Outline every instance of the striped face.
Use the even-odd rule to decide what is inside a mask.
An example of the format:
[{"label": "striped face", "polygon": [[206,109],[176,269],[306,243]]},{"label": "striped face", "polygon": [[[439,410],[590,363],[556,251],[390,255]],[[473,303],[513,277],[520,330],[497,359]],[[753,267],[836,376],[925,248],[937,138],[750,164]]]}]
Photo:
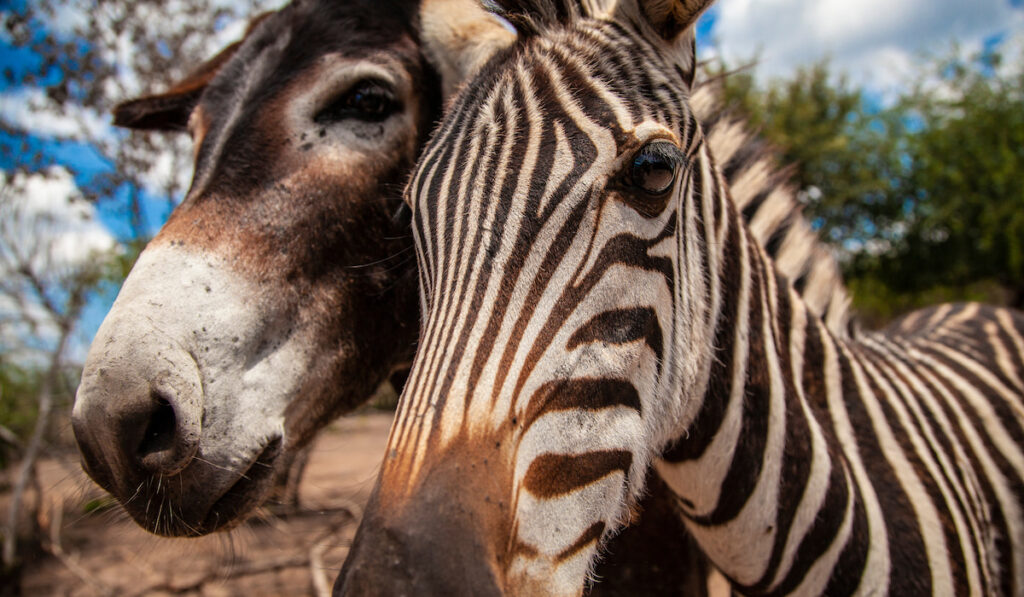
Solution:
[{"label": "striped face", "polygon": [[[651,456],[681,416],[675,388],[697,387],[707,349],[683,356],[667,351],[672,338],[689,338],[688,345],[708,345],[708,283],[700,273],[716,218],[712,174],[698,126],[687,106],[692,68],[690,45],[645,37],[647,29],[588,18],[532,37],[490,65],[457,101],[417,167],[408,190],[420,266],[422,324],[420,346],[392,433],[376,492],[338,586],[343,594],[373,593],[390,573],[387,561],[438,592],[576,594],[581,591],[601,538],[620,526],[640,492]],[[684,56],[683,67],[667,57]]]}]

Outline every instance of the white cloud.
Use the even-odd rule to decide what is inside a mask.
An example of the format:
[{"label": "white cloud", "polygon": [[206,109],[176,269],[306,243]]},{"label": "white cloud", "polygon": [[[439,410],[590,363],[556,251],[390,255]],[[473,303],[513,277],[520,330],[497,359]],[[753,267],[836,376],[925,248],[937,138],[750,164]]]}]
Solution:
[{"label": "white cloud", "polygon": [[1005,78],[1022,72],[1024,65],[1024,27],[1022,27],[1012,36],[1007,39],[1000,45],[999,50],[1003,58],[1003,62],[997,70],[998,75]]},{"label": "white cloud", "polygon": [[0,94],[0,118],[8,124],[17,128],[45,138],[58,138],[79,141],[94,141],[105,138],[113,134],[108,116],[101,114],[97,111],[71,102],[66,103],[59,107],[51,100],[41,88],[28,87]]},{"label": "white cloud", "polygon": [[91,14],[96,8],[94,2],[85,2],[81,0],[71,0],[64,2],[54,3],[52,15],[47,13],[46,6],[42,6],[38,14],[42,17],[43,23],[53,37],[64,40],[72,38],[80,31],[85,29],[88,25]]},{"label": "white cloud", "polygon": [[[165,135],[151,142],[161,150],[151,154],[147,169],[139,172],[139,181],[146,190],[155,196],[165,195],[168,188],[183,189],[188,189],[192,178],[193,163],[192,154],[192,141],[186,135]],[[179,201],[182,197],[176,197]]]},{"label": "white cloud", "polygon": [[996,34],[1011,34],[1024,29],[1024,9],[1013,7],[1008,0],[897,0],[719,0],[712,36],[724,58],[733,65],[759,55],[758,75],[767,78],[787,75],[797,67],[828,57],[837,71],[846,71],[854,83],[863,84],[880,93],[889,94],[909,78],[925,53],[944,54],[955,39],[965,48],[980,48],[985,39]]},{"label": "white cloud", "polygon": [[30,266],[42,276],[46,276],[91,267],[97,255],[115,250],[118,243],[98,220],[95,206],[84,199],[71,174],[64,167],[54,166],[46,170],[29,174],[18,172],[11,175],[0,171],[0,210],[3,214],[2,236],[0,274],[11,275],[6,269],[27,257]]},{"label": "white cloud", "polygon": [[[59,334],[57,320],[41,299],[36,284],[44,288],[49,299],[59,304],[66,300],[71,285],[78,275],[93,271],[119,250],[118,243],[97,219],[95,207],[84,199],[70,173],[62,167],[56,166],[44,171],[32,173],[17,172],[12,174],[0,171],[0,345],[14,357],[29,364],[54,347]],[[85,342],[76,340],[70,345],[68,355],[75,359],[83,355]]]}]

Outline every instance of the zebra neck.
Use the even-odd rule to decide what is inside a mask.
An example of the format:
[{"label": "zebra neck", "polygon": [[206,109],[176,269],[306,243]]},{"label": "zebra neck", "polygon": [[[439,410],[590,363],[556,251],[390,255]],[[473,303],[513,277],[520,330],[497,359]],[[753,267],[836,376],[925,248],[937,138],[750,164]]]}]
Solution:
[{"label": "zebra neck", "polygon": [[830,528],[843,525],[850,515],[844,506],[823,511],[819,505],[845,494],[849,480],[842,465],[833,466],[823,433],[815,421],[824,405],[822,373],[825,366],[825,343],[835,351],[838,341],[828,332],[820,318],[815,317],[737,219],[723,240],[719,272],[719,306],[715,323],[714,354],[703,393],[684,430],[656,464],[659,473],[677,495],[689,528],[711,560],[745,593],[755,594],[801,583],[787,576],[811,527]]}]

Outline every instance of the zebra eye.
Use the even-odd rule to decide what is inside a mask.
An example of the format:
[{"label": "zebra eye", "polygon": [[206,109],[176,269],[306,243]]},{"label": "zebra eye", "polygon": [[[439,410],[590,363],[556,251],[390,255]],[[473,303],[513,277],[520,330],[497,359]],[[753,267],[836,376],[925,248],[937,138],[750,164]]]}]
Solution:
[{"label": "zebra eye", "polygon": [[314,121],[318,124],[327,124],[352,119],[368,122],[380,122],[397,112],[400,106],[385,83],[377,80],[365,80],[357,83],[339,97],[320,110],[314,117]]},{"label": "zebra eye", "polygon": [[660,196],[667,192],[673,185],[678,167],[683,161],[681,151],[673,144],[666,141],[655,141],[646,145],[635,154],[629,166],[627,181],[631,186],[651,196]]}]

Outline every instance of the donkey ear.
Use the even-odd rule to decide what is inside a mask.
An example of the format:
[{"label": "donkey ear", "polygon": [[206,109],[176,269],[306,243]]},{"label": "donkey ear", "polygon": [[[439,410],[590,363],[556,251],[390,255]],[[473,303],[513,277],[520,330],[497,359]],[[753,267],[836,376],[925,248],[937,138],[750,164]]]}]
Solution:
[{"label": "donkey ear", "polygon": [[227,47],[188,76],[163,93],[141,97],[118,104],[113,111],[115,126],[141,130],[185,131],[191,113],[208,83],[214,78],[219,70],[236,52],[240,42],[235,42]]},{"label": "donkey ear", "polygon": [[515,42],[516,36],[512,29],[504,25],[493,15],[487,11],[475,0],[423,0],[420,9],[420,36],[425,55],[442,77],[442,90],[445,98],[449,97],[497,52],[510,46]]},{"label": "donkey ear", "polygon": [[[207,85],[217,74],[222,67],[234,56],[244,39],[233,43],[198,67],[195,71],[163,93],[146,96],[120,103],[113,110],[114,122],[116,126],[140,130],[181,131],[186,130],[189,117]],[[256,26],[272,13],[266,12],[250,20],[245,36],[249,35]]]}]

